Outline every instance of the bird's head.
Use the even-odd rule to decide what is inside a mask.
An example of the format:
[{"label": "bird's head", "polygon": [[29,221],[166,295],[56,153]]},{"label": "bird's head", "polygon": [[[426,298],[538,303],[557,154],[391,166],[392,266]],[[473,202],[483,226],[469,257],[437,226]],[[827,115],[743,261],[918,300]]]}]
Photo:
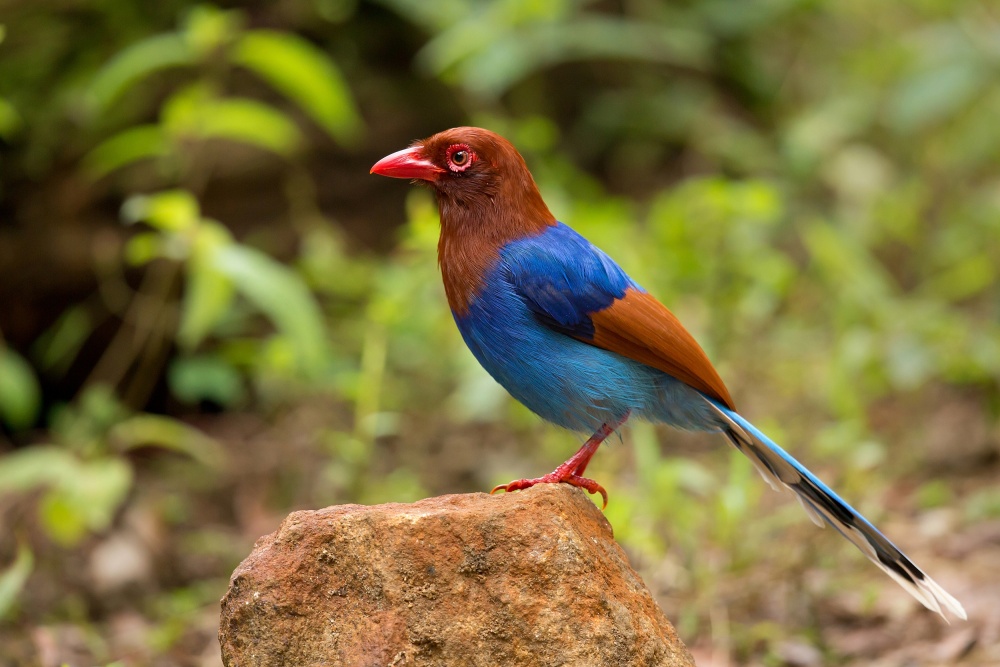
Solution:
[{"label": "bird's head", "polygon": [[507,219],[509,212],[551,223],[554,219],[542,200],[534,181],[522,157],[510,142],[494,132],[476,127],[459,127],[443,131],[380,160],[372,167],[370,173],[425,182],[434,188],[437,194],[443,220],[467,215],[486,216],[499,212]]}]

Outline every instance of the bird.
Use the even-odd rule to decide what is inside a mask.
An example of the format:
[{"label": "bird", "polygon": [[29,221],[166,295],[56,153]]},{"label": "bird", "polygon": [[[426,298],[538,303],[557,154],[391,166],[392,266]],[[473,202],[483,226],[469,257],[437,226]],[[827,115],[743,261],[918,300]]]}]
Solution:
[{"label": "bird", "polygon": [[520,152],[501,135],[478,127],[455,127],[419,141],[376,162],[369,173],[410,180],[434,189],[440,216],[438,259],[447,301],[464,342],[485,370],[517,400],[549,423],[591,435],[573,456],[543,477],[516,480],[492,490],[512,492],[543,483],[567,483],[608,500],[607,491],[584,472],[601,443],[633,417],[682,429],[722,433],[774,489],[792,492],[815,524],[832,526],[923,605],[948,620],[945,610],[962,619],[968,618],[961,604],[925,573],[873,525],[805,467],[739,413],[726,386],[702,348],[671,311],[633,280],[615,261],[550,212]]}]

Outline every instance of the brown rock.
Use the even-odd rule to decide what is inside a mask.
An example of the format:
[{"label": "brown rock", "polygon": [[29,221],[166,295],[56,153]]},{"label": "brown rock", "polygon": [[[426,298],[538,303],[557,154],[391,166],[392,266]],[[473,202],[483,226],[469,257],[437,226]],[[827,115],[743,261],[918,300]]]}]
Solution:
[{"label": "brown rock", "polygon": [[222,605],[220,640],[226,667],[285,665],[299,667],[356,665],[367,667],[513,665],[694,666],[692,658],[613,538],[611,525],[582,491],[565,485],[544,484],[518,493],[491,496],[484,494],[442,496],[414,503],[371,506],[349,505],[292,513],[275,533],[259,539],[252,554],[235,570]]}]

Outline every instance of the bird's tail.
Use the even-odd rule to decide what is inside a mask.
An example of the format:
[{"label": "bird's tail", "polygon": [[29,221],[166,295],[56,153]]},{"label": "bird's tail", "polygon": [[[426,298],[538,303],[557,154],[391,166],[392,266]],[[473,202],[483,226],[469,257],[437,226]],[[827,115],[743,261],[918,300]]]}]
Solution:
[{"label": "bird's tail", "polygon": [[873,525],[843,500],[807,469],[740,415],[706,398],[725,424],[725,433],[735,447],[748,457],[766,481],[777,491],[788,490],[793,492],[814,523],[822,527],[826,523],[832,526],[927,608],[940,614],[947,620],[943,610],[947,609],[962,620],[967,618],[965,611],[960,603],[920,569]]}]

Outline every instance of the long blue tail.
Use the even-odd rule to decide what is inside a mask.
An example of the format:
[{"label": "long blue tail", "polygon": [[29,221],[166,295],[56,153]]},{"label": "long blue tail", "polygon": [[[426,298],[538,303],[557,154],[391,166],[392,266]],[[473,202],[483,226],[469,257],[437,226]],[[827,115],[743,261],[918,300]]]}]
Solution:
[{"label": "long blue tail", "polygon": [[926,607],[946,617],[942,609],[946,609],[961,619],[967,619],[966,613],[960,603],[920,569],[875,527],[801,464],[740,415],[706,398],[718,414],[725,425],[725,433],[735,447],[748,457],[767,482],[775,489],[792,491],[816,525],[829,524],[861,550],[865,555]]}]

